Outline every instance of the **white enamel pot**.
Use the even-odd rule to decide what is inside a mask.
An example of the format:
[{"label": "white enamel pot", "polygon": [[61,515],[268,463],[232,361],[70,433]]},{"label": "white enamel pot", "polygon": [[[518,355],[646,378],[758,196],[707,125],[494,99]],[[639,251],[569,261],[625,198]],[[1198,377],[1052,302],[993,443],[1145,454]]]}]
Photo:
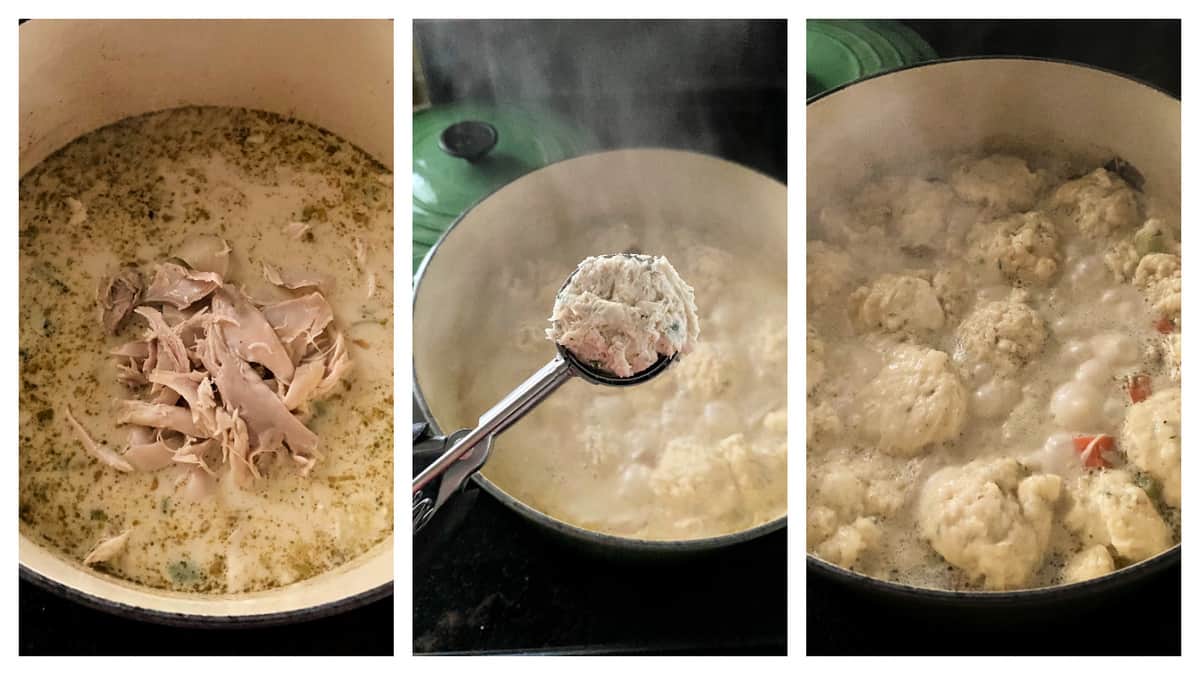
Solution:
[{"label": "white enamel pot", "polygon": [[[1062,153],[1100,163],[1119,157],[1132,165],[1144,179],[1144,191],[1166,206],[1179,207],[1181,190],[1180,101],[1156,88],[1118,74],[1078,64],[1026,58],[973,58],[932,62],[857,81],[810,99],[807,105],[807,184],[810,224],[822,195],[839,194],[861,182],[874,167],[989,146],[1043,149],[1048,153]],[[1064,598],[1098,597],[1111,588],[1126,587],[1179,563],[1179,544],[1153,557],[1099,578],[1071,585],[1001,592],[953,592],[911,587],[875,579],[832,565],[809,554],[808,569],[873,593],[893,596],[905,601],[926,600],[945,605],[998,607],[1060,603]]]},{"label": "white enamel pot", "polygon": [[[595,153],[554,163],[525,175],[486,196],[460,216],[433,247],[417,273],[413,305],[414,399],[419,410],[438,433],[473,426],[478,411],[465,410],[459,394],[461,374],[497,349],[475,326],[483,315],[503,320],[512,301],[498,285],[490,282],[515,260],[546,260],[570,267],[591,253],[584,232],[598,223],[625,222],[636,229],[669,226],[691,228],[698,240],[739,254],[747,266],[756,265],[786,275],[786,186],[740,165],[697,153],[660,149],[627,149]],[[475,475],[475,482],[506,506],[564,542],[590,552],[619,559],[664,560],[725,548],[780,529],[786,524],[786,515],[744,531],[709,538],[671,541],[622,537],[580,528],[534,509],[483,475]]]},{"label": "white enamel pot", "polygon": [[[133,115],[187,105],[215,105],[251,108],[289,115],[332,131],[360,147],[389,168],[393,166],[393,29],[391,21],[71,21],[33,20],[19,28],[19,167],[22,174],[80,135]],[[257,625],[297,621],[329,615],[391,594],[393,577],[393,537],[353,561],[308,580],[265,592],[223,595],[188,594],[148,588],[106,576],[21,536],[19,543],[21,577],[86,604],[134,618],[194,626]]]}]

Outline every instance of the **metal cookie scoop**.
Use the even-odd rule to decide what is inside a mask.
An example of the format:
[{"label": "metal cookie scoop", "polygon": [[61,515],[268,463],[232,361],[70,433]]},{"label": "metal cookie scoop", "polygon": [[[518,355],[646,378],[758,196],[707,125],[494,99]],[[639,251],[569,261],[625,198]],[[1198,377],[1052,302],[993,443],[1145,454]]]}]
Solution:
[{"label": "metal cookie scoop", "polygon": [[[495,436],[514,424],[572,377],[577,376],[591,383],[612,386],[631,386],[649,381],[665,370],[675,359],[676,355],[661,355],[651,366],[629,377],[619,377],[583,362],[562,345],[556,345],[558,353],[555,357],[480,417],[475,428],[459,430],[447,436],[424,441],[427,453],[431,443],[435,450],[439,442],[446,449],[413,479],[413,522],[415,535],[488,459]],[[566,287],[574,276],[573,271],[561,288]]]}]

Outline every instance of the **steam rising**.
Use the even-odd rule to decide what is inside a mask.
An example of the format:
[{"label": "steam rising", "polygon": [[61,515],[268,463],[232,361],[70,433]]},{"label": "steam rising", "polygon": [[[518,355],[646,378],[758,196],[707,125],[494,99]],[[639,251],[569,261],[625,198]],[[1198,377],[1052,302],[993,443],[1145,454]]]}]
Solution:
[{"label": "steam rising", "polygon": [[[785,146],[786,22],[737,20],[635,21],[415,21],[414,38],[423,60],[433,103],[455,100],[488,100],[542,104],[557,110],[578,126],[591,130],[605,147],[657,146],[683,148],[737,159],[748,151],[732,128],[758,125],[760,135],[778,134],[778,146]],[[763,130],[761,111],[770,106],[778,106],[779,124]]]}]

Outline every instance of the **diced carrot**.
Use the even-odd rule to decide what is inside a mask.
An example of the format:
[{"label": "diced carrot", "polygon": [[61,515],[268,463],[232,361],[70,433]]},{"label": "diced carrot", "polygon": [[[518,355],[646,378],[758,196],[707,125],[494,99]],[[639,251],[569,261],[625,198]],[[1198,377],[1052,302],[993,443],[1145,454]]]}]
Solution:
[{"label": "diced carrot", "polygon": [[1108,468],[1112,466],[1110,462],[1103,457],[1103,453],[1109,453],[1115,450],[1115,441],[1112,436],[1103,434],[1095,436],[1076,436],[1073,441],[1076,452],[1080,454],[1081,460],[1087,468]]},{"label": "diced carrot", "polygon": [[1136,374],[1127,379],[1127,388],[1130,398],[1133,403],[1139,403],[1149,397],[1152,393],[1150,376],[1145,374]]},{"label": "diced carrot", "polygon": [[1167,317],[1163,317],[1155,321],[1154,325],[1157,331],[1163,334],[1169,334],[1175,331],[1175,325],[1173,320]]}]

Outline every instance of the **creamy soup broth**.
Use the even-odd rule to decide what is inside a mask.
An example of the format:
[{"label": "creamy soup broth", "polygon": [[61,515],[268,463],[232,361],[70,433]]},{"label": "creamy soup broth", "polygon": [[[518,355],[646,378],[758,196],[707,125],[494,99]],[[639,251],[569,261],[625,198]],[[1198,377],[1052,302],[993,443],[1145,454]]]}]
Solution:
[{"label": "creamy soup broth", "polygon": [[[583,231],[587,250],[596,255],[629,251],[666,256],[693,290],[699,321],[699,338],[690,352],[650,382],[632,387],[604,387],[573,379],[500,437],[483,473],[502,489],[547,515],[589,530],[644,539],[691,539],[735,532],[776,519],[786,513],[786,281],[784,269],[746,264],[744,254],[720,248],[685,228],[645,228],[609,222]],[[496,281],[504,296],[502,319],[483,323],[479,340],[502,358],[471,359],[458,384],[466,416],[478,416],[554,356],[555,348],[545,335],[557,292],[572,270],[572,264],[533,260],[510,264]]]},{"label": "creamy soup broth", "polygon": [[1138,176],[1126,168],[1031,154],[1002,153],[948,157],[922,164],[882,169],[845,194],[810,198],[807,267],[807,439],[808,551],[830,562],[885,580],[926,587],[1003,589],[1051,585],[1094,577],[1151,556],[1179,541],[1180,250],[1178,209],[1137,190]]},{"label": "creamy soup broth", "polygon": [[[344,139],[300,121],[244,109],[182,108],[128,119],[80,137],[39,164],[20,180],[20,528],[25,535],[78,561],[100,540],[130,530],[124,554],[100,566],[104,572],[150,587],[212,593],[260,590],[292,583],[343,564],[381,542],[392,531],[392,174]],[[324,457],[307,477],[294,470],[278,470],[245,490],[223,476],[210,497],[191,501],[181,494],[182,466],[154,472],[119,473],[85,454],[63,415],[67,404],[95,440],[120,451],[129,433],[114,423],[116,403],[128,397],[107,351],[141,334],[146,324],[133,318],[114,336],[105,335],[97,318],[97,285],[124,264],[152,266],[198,235],[222,236],[232,251],[229,279],[260,300],[285,299],[286,293],[263,280],[262,263],[325,274],[335,283],[324,292],[348,341],[353,368],[338,394],[323,402],[308,425],[320,438]],[[288,233],[288,223],[305,223],[308,232],[298,238]],[[361,242],[366,258],[356,255],[355,238]]]}]

